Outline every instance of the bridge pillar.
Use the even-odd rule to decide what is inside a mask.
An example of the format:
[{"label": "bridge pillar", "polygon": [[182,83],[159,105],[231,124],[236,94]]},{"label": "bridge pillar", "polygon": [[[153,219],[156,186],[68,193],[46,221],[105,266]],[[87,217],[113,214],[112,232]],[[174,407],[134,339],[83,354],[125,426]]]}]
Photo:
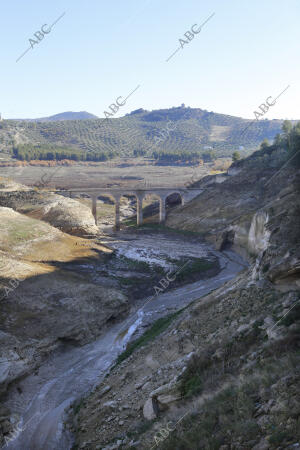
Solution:
[{"label": "bridge pillar", "polygon": [[116,198],[115,201],[115,230],[118,231],[120,230],[120,198]]},{"label": "bridge pillar", "polygon": [[143,197],[145,196],[138,195],[136,196],[137,200],[137,226],[139,226],[143,224]]},{"label": "bridge pillar", "polygon": [[181,194],[181,205],[184,206],[185,202],[184,196]]},{"label": "bridge pillar", "polygon": [[96,226],[97,224],[97,198],[98,197],[94,196],[92,198],[92,213],[94,217]]},{"label": "bridge pillar", "polygon": [[159,223],[161,223],[165,222],[166,216],[166,198],[164,197],[160,197],[160,201],[159,218]]}]

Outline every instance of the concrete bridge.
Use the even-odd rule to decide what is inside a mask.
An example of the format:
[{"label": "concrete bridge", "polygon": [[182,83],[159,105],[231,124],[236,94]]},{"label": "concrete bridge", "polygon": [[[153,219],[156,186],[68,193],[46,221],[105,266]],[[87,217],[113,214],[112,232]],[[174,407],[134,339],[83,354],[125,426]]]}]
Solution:
[{"label": "concrete bridge", "polygon": [[159,222],[164,223],[166,216],[166,201],[169,196],[176,193],[180,196],[182,205],[198,195],[203,191],[203,189],[189,188],[157,188],[137,189],[115,188],[72,188],[62,192],[68,192],[71,198],[74,194],[87,194],[92,200],[92,211],[97,225],[97,200],[99,196],[105,196],[111,198],[115,204],[115,229],[120,230],[120,200],[122,196],[127,195],[135,196],[137,204],[137,224],[138,226],[143,224],[143,200],[145,196],[150,194],[156,196],[159,200]]}]

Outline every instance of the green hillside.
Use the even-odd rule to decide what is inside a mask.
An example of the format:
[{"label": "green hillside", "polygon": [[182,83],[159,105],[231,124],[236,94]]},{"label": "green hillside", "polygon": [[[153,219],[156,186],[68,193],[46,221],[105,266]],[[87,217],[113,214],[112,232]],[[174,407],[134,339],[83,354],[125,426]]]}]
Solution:
[{"label": "green hillside", "polygon": [[256,121],[245,131],[251,121],[227,115],[182,106],[168,109],[156,110],[150,112],[140,109],[120,118],[102,119],[45,121],[40,122],[5,120],[0,123],[0,151],[12,154],[15,146],[15,156],[26,148],[31,155],[44,155],[39,157],[44,160],[49,150],[61,149],[67,154],[77,154],[76,159],[95,159],[101,160],[117,156],[135,156],[140,155],[153,156],[153,152],[181,154],[199,153],[199,157],[206,151],[213,150],[217,157],[231,156],[232,152],[242,146],[244,147],[243,156],[247,155],[257,148],[264,138],[271,140],[280,132],[282,121],[278,120],[264,120]]}]

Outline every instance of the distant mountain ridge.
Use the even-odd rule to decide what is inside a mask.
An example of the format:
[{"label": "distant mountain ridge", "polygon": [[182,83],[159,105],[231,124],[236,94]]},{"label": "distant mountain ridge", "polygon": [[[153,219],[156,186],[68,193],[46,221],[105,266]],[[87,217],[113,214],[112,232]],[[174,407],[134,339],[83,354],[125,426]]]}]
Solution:
[{"label": "distant mountain ridge", "polygon": [[75,112],[71,111],[67,111],[50,116],[46,117],[31,119],[10,119],[13,120],[21,121],[40,122],[51,122],[55,121],[74,120],[84,120],[93,119],[97,119],[99,118],[95,115],[85,111]]}]

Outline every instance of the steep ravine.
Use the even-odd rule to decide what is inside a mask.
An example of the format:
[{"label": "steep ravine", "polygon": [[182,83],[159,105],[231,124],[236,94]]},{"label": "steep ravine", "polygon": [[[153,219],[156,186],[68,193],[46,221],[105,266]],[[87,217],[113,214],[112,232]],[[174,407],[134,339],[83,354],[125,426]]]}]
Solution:
[{"label": "steep ravine", "polygon": [[[101,337],[94,342],[79,348],[73,348],[69,345],[52,355],[51,359],[41,366],[38,372],[22,380],[19,385],[11,388],[6,405],[12,410],[25,430],[7,446],[12,449],[64,449],[71,448],[72,436],[67,432],[63,432],[64,410],[75,400],[97,386],[133,334],[152,323],[158,318],[182,308],[194,300],[216,288],[232,278],[245,267],[243,261],[232,253],[224,254],[213,252],[218,258],[221,269],[216,276],[191,283],[175,289],[171,286],[143,307],[147,300],[141,301],[137,311],[134,305],[132,312],[126,320],[113,326]],[[149,251],[144,254],[146,258],[164,260],[164,248],[168,257],[189,257],[206,253],[211,250],[206,244],[193,242],[189,247],[187,238],[177,238],[159,233],[153,235],[152,240],[147,243],[147,235],[144,236],[146,249],[149,245]],[[141,256],[142,239],[135,241],[121,239],[120,243],[116,242],[114,246],[122,253]],[[169,260],[165,258],[164,265],[169,264]],[[151,245],[152,257],[150,252]]]}]

